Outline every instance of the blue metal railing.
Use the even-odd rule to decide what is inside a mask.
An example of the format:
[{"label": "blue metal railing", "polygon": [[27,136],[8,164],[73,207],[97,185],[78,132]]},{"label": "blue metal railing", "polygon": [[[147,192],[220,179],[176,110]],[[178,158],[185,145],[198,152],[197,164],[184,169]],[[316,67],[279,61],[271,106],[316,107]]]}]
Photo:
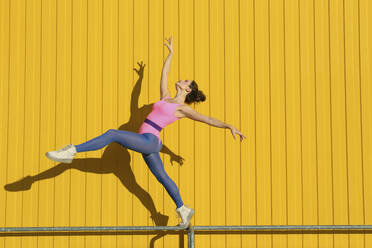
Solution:
[{"label": "blue metal railing", "polygon": [[260,230],[333,230],[359,230],[363,231],[368,230],[372,230],[372,225],[259,225],[237,226],[194,226],[190,225],[187,229],[176,226],[85,226],[63,227],[10,227],[0,228],[0,233],[14,233],[37,232],[51,231],[56,232],[66,231],[70,232],[77,231],[98,231],[102,232],[107,231],[153,231],[160,230],[164,231],[169,230],[177,230],[181,231],[186,230],[188,234],[188,248],[194,248],[194,236],[196,230],[211,231],[221,230],[224,231],[237,231]]}]

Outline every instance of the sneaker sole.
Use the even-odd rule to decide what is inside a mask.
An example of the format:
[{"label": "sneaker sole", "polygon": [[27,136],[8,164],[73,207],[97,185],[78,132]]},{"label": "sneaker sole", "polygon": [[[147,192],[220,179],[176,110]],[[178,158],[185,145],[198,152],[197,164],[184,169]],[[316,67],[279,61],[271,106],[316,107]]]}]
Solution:
[{"label": "sneaker sole", "polygon": [[72,159],[61,159],[55,158],[50,156],[48,152],[44,155],[50,159],[56,162],[68,163],[72,163]]}]

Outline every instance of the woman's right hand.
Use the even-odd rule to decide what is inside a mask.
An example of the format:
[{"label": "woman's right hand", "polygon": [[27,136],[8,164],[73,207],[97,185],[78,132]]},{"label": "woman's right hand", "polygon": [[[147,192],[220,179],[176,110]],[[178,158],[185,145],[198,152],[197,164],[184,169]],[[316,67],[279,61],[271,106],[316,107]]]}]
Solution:
[{"label": "woman's right hand", "polygon": [[168,48],[170,53],[173,53],[172,41],[172,37],[171,35],[169,39],[165,39],[169,42],[169,46],[168,44],[164,42],[164,46],[165,44]]},{"label": "woman's right hand", "polygon": [[232,126],[229,127],[232,134],[234,138],[235,139],[236,139],[235,134],[241,135],[240,136],[240,141],[241,141],[245,138],[246,138],[239,130]]}]

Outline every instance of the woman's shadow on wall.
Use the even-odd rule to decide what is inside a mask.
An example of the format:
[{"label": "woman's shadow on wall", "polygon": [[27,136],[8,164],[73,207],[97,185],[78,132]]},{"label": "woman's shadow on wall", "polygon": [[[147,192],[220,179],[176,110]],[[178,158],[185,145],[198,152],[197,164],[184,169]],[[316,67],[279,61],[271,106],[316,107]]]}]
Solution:
[{"label": "woman's shadow on wall", "polygon": [[[130,165],[130,155],[128,149],[115,142],[113,142],[106,147],[101,158],[85,158],[87,159],[75,158],[71,164],[59,163],[54,167],[33,176],[28,176],[16,182],[8,184],[4,186],[5,190],[10,191],[21,191],[30,189],[33,183],[40,180],[52,178],[57,176],[69,169],[76,169],[84,172],[88,172],[102,174],[112,173],[118,177],[120,181],[129,191],[135,195],[148,210],[151,214],[151,217],[156,226],[166,226],[168,222],[169,216],[163,215],[157,211],[153,200],[149,193],[138,184]],[[131,95],[130,114],[130,120],[118,128],[120,130],[132,131],[137,133],[146,116],[151,112],[153,104],[143,105],[140,109],[138,106],[138,101],[141,89],[145,64],[141,63],[137,63],[140,69],[133,68],[137,73],[139,77],[134,87]],[[164,143],[160,152],[170,155],[171,164],[175,161],[182,165],[184,159],[170,150]],[[158,233],[164,233],[154,238],[151,243],[165,234],[163,231]]]}]

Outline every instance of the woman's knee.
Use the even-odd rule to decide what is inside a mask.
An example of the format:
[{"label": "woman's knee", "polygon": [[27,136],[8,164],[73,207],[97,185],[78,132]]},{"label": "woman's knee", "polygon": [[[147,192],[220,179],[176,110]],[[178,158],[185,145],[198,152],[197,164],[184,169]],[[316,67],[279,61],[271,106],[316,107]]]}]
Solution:
[{"label": "woman's knee", "polygon": [[115,129],[109,129],[104,133],[110,137],[115,137],[117,134],[117,130]]},{"label": "woman's knee", "polygon": [[107,137],[105,138],[110,140],[110,143],[116,141],[116,136],[117,134],[115,129],[109,129],[103,134]]}]

